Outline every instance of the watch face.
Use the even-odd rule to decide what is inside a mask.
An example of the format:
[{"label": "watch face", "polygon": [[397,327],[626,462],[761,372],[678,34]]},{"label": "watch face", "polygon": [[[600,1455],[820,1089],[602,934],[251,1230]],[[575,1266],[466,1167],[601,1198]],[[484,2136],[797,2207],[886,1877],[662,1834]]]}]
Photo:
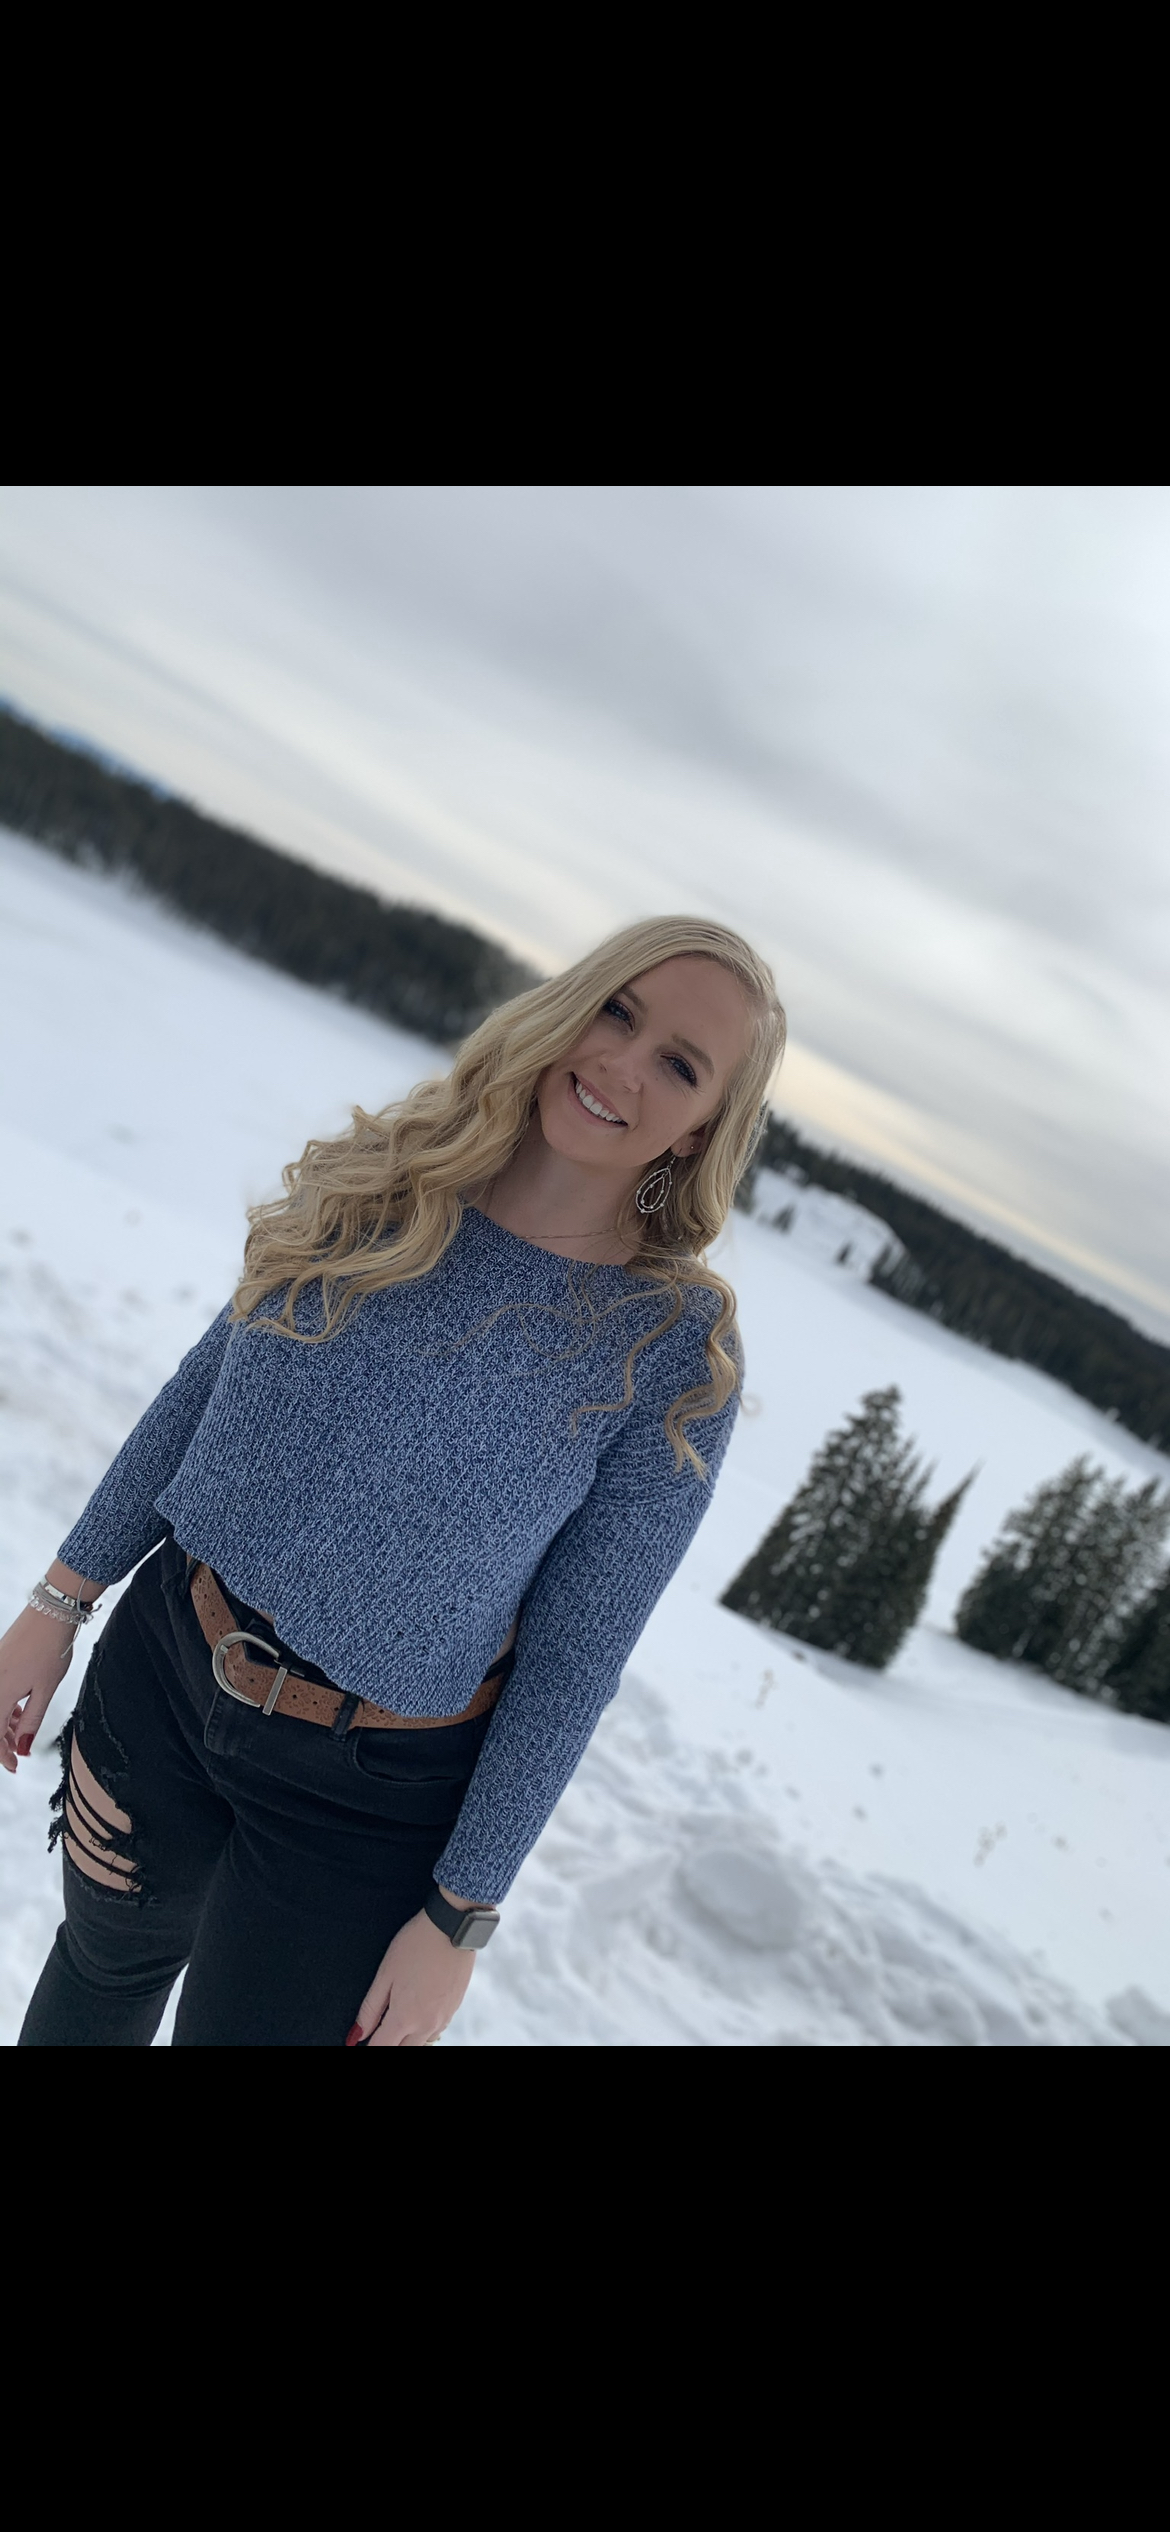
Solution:
[{"label": "watch face", "polygon": [[465,1913],[463,1924],[452,1940],[454,1948],[483,1949],[489,1941],[499,1920],[494,1912],[473,1909]]}]

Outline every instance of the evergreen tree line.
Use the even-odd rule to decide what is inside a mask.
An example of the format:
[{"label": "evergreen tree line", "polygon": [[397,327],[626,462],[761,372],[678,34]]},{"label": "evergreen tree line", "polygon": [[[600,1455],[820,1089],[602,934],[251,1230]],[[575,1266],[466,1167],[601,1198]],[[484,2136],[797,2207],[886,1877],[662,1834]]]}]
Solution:
[{"label": "evergreen tree line", "polygon": [[[892,1247],[872,1268],[870,1282],[985,1348],[1048,1373],[1155,1447],[1170,1447],[1170,1347],[1149,1338],[1116,1313],[952,1219],[921,1196],[911,1195],[883,1175],[810,1145],[788,1122],[770,1115],[753,1162],[809,1182],[856,1201],[888,1225],[906,1254],[898,1256]],[[750,1203],[750,1174],[741,1195]]]},{"label": "evergreen tree line", "polygon": [[[1080,1457],[1009,1516],[958,1606],[957,1634],[980,1651],[1035,1666],[1066,1687],[1170,1724],[1170,1574],[1161,1561],[1170,1522],[1170,1494],[1159,1494],[1156,1480],[1132,1489]],[[933,1508],[925,1501],[929,1478],[900,1429],[900,1392],[892,1387],[870,1393],[816,1453],[802,1486],[723,1596],[726,1606],[774,1629],[873,1668],[885,1668],[921,1612],[935,1559],[972,1478],[968,1477]]]},{"label": "evergreen tree line", "polygon": [[385,903],[372,892],[312,868],[148,783],[115,769],[79,746],[67,745],[0,705],[0,822],[77,864],[128,874],[178,913],[259,960],[446,1046],[456,1044],[499,1003],[537,981],[534,973],[471,928],[421,909]]},{"label": "evergreen tree line", "polygon": [[1156,1479],[1131,1490],[1082,1457],[1040,1487],[1007,1521],[959,1603],[955,1621],[957,1634],[979,1650],[1035,1666],[1067,1687],[1170,1724],[1170,1574],[1160,1561],[1170,1522],[1170,1496],[1159,1495]]}]

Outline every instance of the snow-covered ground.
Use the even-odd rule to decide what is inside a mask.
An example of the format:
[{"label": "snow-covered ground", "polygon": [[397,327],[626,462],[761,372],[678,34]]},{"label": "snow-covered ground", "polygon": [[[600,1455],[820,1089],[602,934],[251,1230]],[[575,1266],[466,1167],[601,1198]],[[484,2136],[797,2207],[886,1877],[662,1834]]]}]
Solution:
[{"label": "snow-covered ground", "polygon": [[[519,1883],[446,2045],[1170,2045],[1170,1731],[1115,1714],[969,1651],[946,1632],[957,1595],[1007,1507],[1086,1447],[1109,1469],[1170,1477],[1170,1464],[1043,1377],[983,1354],[864,1285],[839,1229],[805,1201],[790,1235],[736,1216],[720,1259],[741,1294],[750,1394],[710,1516],[639,1644],[621,1694]],[[236,957],[105,879],[68,869],[20,840],[0,836],[0,1625],[13,1615],[131,1422],[232,1286],[247,1200],[269,1191],[303,1139],[396,1094],[440,1059],[419,1042]],[[925,1619],[889,1673],[875,1676],[757,1629],[718,1606],[718,1595],[799,1481],[813,1449],[863,1390],[895,1379],[940,1488],[979,1468],[942,1556]],[[46,1802],[54,1777],[49,1731],[15,1783],[0,1778],[0,2039],[10,2043],[58,1915],[57,1871],[44,1854]]]},{"label": "snow-covered ground", "polygon": [[892,1265],[905,1254],[904,1246],[887,1225],[861,1204],[797,1177],[762,1167],[756,1173],[753,1189],[753,1212],[756,1219],[784,1231],[798,1253],[823,1264],[831,1263],[864,1282],[880,1258]]}]

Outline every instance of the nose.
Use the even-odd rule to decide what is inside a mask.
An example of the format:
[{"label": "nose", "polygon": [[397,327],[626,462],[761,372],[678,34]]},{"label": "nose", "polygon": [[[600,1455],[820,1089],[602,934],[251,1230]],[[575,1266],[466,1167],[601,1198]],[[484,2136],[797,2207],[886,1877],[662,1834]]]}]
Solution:
[{"label": "nose", "polygon": [[640,1071],[633,1048],[615,1054],[603,1056],[597,1069],[598,1081],[612,1086],[616,1094],[627,1098],[639,1096],[640,1087]]},{"label": "nose", "polygon": [[624,1036],[615,1043],[611,1043],[598,1050],[597,1063],[603,1067],[608,1078],[614,1083],[632,1088],[641,1084],[643,1068],[642,1051],[636,1038]]}]

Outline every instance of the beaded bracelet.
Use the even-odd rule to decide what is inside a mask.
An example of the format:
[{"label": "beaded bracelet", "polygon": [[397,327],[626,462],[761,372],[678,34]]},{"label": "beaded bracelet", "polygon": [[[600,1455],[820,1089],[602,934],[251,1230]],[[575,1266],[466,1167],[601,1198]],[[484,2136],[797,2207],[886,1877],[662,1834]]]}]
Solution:
[{"label": "beaded bracelet", "polygon": [[79,1596],[73,1598],[47,1582],[47,1576],[41,1576],[26,1596],[26,1604],[39,1612],[76,1627],[92,1622],[97,1604],[83,1602]]}]

